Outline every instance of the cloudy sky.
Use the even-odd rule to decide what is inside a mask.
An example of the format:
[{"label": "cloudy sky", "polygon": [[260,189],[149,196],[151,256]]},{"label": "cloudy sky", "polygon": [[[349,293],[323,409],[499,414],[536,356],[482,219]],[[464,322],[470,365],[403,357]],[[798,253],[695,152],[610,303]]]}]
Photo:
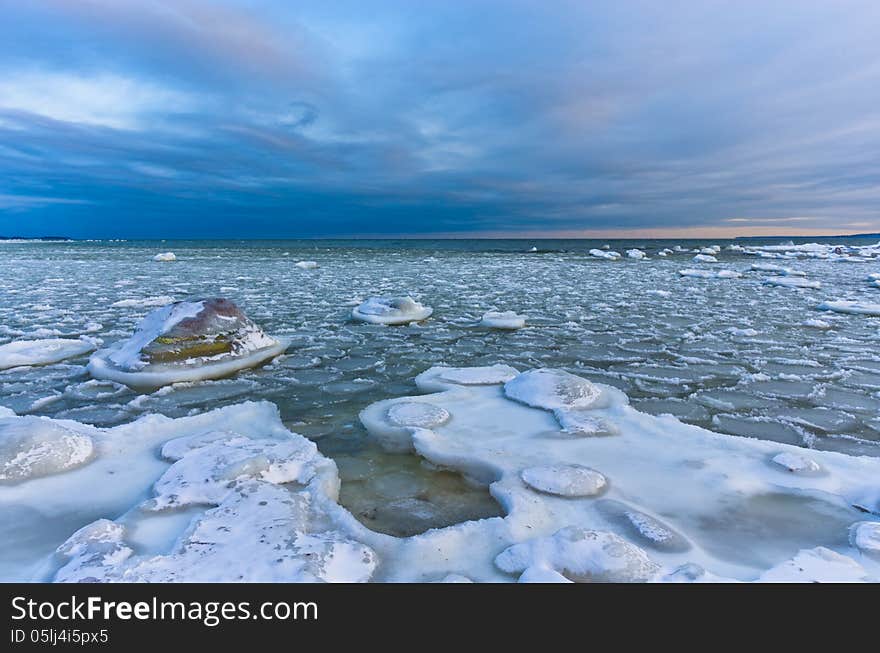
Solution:
[{"label": "cloudy sky", "polygon": [[880,4],[877,0],[597,1],[505,1],[85,0],[0,0],[0,234],[62,234],[77,237],[285,237],[335,235],[644,236],[856,233],[880,230]]}]

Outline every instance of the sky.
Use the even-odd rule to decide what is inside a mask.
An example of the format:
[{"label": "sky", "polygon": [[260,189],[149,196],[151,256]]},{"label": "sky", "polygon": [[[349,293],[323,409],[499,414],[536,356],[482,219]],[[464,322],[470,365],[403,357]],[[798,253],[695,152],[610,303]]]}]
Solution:
[{"label": "sky", "polygon": [[64,235],[80,238],[249,238],[381,236],[514,237],[712,237],[880,232],[880,3],[875,0],[505,1],[87,0],[0,0],[0,235]]}]

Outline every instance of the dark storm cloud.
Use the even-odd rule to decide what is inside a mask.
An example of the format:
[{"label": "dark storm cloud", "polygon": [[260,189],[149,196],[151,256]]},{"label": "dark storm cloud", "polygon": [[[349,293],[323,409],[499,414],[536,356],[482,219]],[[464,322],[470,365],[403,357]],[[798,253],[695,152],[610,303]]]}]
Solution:
[{"label": "dark storm cloud", "polygon": [[613,2],[329,3],[82,0],[78,2],[8,3],[0,29],[0,232],[57,233],[94,237],[177,236],[266,237],[348,234],[529,233],[669,227],[788,227],[866,231],[880,229],[880,113],[880,47],[876,38],[880,8],[875,2]]}]

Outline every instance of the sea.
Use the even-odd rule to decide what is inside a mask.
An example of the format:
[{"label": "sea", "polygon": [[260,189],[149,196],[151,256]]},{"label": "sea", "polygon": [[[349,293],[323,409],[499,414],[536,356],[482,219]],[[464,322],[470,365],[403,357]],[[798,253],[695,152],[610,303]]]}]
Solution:
[{"label": "sea", "polygon": [[[108,345],[130,335],[149,310],[175,300],[228,297],[269,334],[292,340],[285,356],[227,379],[171,386],[146,394],[88,376],[86,356],[43,367],[21,367],[0,371],[0,404],[22,415],[50,416],[108,428],[153,412],[176,418],[247,400],[275,403],[287,428],[309,438],[338,465],[342,482],[340,502],[373,530],[403,537],[468,519],[503,514],[493,498],[458,475],[431,467],[414,455],[385,453],[368,438],[357,414],[374,401],[417,393],[413,377],[433,366],[472,366],[504,363],[521,370],[553,366],[623,390],[638,411],[668,415],[712,431],[858,455],[880,456],[880,318],[818,309],[826,301],[880,304],[880,288],[867,277],[880,272],[880,256],[836,256],[832,250],[802,248],[813,241],[843,248],[864,247],[876,242],[857,238],[734,240],[298,240],[9,241],[0,243],[0,345],[16,340],[88,336]],[[370,296],[408,296],[435,309],[429,320],[406,326],[378,326],[352,321],[351,310]],[[478,323],[486,311],[511,311],[527,316],[525,328],[509,331],[487,329]],[[792,279],[799,272],[819,287],[796,288],[764,284],[775,271],[752,269],[755,264],[787,267]],[[690,269],[734,272],[741,276],[696,278],[679,273]],[[715,246],[717,262],[692,260],[701,250]],[[621,253],[619,261],[600,258],[590,250]],[[171,251],[177,260],[157,263],[154,255]],[[298,261],[316,261],[315,270],[296,267]],[[645,253],[641,259],[626,255],[632,249]],[[411,498],[423,508],[413,512]]]}]

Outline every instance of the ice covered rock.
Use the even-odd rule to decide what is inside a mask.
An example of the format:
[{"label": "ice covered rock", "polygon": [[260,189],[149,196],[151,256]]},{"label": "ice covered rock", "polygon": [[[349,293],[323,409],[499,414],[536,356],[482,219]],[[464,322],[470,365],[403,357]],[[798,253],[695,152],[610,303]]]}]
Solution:
[{"label": "ice covered rock", "polygon": [[417,302],[407,295],[403,297],[372,297],[355,308],[352,312],[352,317],[357,320],[375,324],[397,325],[420,321],[428,318],[434,310]]},{"label": "ice covered rock", "polygon": [[483,327],[507,330],[516,330],[524,327],[526,322],[527,317],[523,315],[519,315],[512,311],[500,312],[494,312],[490,311],[483,314],[480,323]]},{"label": "ice covered rock", "polygon": [[23,366],[49,365],[92,352],[100,341],[93,338],[84,337],[79,339],[71,339],[61,338],[34,340],[21,340],[0,345],[0,370]]},{"label": "ice covered rock", "polygon": [[601,393],[600,389],[590,381],[561,370],[551,369],[536,369],[522,373],[505,383],[504,392],[507,397],[533,407],[542,408],[546,410],[569,409],[583,409],[588,408],[597,401]]},{"label": "ice covered rock", "polygon": [[651,560],[644,551],[611,532],[585,529],[571,525],[558,531],[550,537],[540,538],[517,544],[500,553],[495,559],[495,564],[503,571],[510,573],[525,573],[534,574],[538,570],[552,570],[574,582],[645,582],[653,579],[660,570],[660,566]]},{"label": "ice covered rock", "polygon": [[860,564],[851,558],[824,547],[818,547],[808,550],[802,550],[791,559],[780,564],[770,569],[760,576],[758,580],[762,582],[784,582],[788,583],[799,582],[809,583],[824,582],[862,582],[875,581]]},{"label": "ice covered rock", "polygon": [[799,288],[816,289],[821,288],[821,282],[812,280],[797,276],[779,276],[777,277],[770,277],[763,280],[763,285],[793,288]]},{"label": "ice covered rock", "polygon": [[880,304],[850,300],[841,300],[837,301],[827,301],[822,303],[817,306],[817,310],[822,310],[848,314],[855,314],[873,316],[880,316]]},{"label": "ice covered rock", "polygon": [[849,532],[850,540],[851,544],[864,554],[876,558],[880,558],[880,522],[861,521],[851,525]]},{"label": "ice covered rock", "polygon": [[265,362],[281,354],[287,347],[289,341],[269,337],[232,302],[221,297],[196,301],[185,301],[168,304],[147,314],[131,337],[93,355],[87,368],[95,378],[110,380],[137,388],[153,388],[178,382],[220,378]]},{"label": "ice covered rock", "polygon": [[646,253],[639,249],[631,249],[626,251],[626,254],[628,258],[639,260],[646,258]]},{"label": "ice covered rock", "polygon": [[314,261],[307,261],[303,260],[305,261],[300,261],[295,264],[296,267],[305,270],[317,269],[320,265]]},{"label": "ice covered rock", "polygon": [[718,259],[713,255],[701,253],[694,256],[692,260],[695,262],[714,263],[718,262]]},{"label": "ice covered rock", "polygon": [[18,482],[62,472],[78,467],[91,459],[94,453],[93,442],[89,436],[69,429],[52,420],[44,418],[28,416],[0,416],[0,483]]},{"label": "ice covered rock", "polygon": [[710,270],[690,269],[679,270],[679,275],[683,277],[687,277],[707,279],[729,279],[738,278],[742,276],[739,272],[728,270],[720,270],[716,271]]},{"label": "ice covered rock", "polygon": [[153,258],[153,260],[159,262],[172,262],[177,260],[176,255],[172,252],[167,252],[163,253],[156,254]]},{"label": "ice covered rock", "polygon": [[594,469],[580,465],[548,465],[525,468],[521,474],[522,480],[531,488],[548,494],[567,497],[574,497],[593,496],[602,492],[607,484],[605,477]]},{"label": "ice covered rock", "polygon": [[821,471],[820,465],[814,461],[799,454],[791,452],[784,452],[776,455],[772,458],[772,462],[790,472],[802,474],[814,474]]}]

